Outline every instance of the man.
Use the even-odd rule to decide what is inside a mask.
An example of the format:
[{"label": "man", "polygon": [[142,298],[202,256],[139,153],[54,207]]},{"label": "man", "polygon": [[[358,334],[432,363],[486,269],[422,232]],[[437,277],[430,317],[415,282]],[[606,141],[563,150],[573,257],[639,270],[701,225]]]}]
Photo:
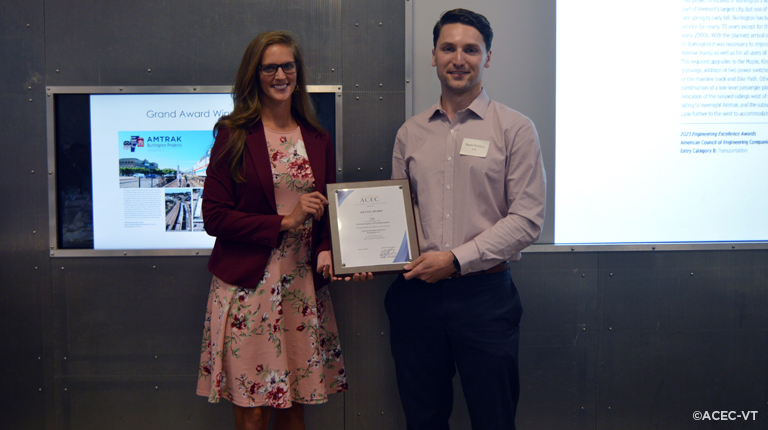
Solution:
[{"label": "man", "polygon": [[441,84],[441,97],[436,105],[408,120],[398,132],[393,153],[393,179],[409,178],[421,229],[419,233],[421,256],[406,266],[406,274],[398,277],[387,292],[386,305],[390,321],[392,354],[395,360],[398,385],[409,430],[447,429],[453,401],[452,378],[458,368],[473,429],[513,430],[519,391],[518,367],[519,325],[522,309],[507,263],[521,259],[520,251],[538,239],[544,219],[546,180],[535,126],[526,116],[489,99],[482,87],[483,70],[490,67],[492,31],[486,17],[461,8],[445,12],[434,27],[432,61]]}]

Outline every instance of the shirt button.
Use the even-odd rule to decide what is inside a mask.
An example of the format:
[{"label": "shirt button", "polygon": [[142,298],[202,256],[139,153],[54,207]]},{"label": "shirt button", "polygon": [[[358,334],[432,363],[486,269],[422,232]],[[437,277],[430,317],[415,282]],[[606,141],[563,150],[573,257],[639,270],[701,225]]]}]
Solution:
[{"label": "shirt button", "polygon": [[449,185],[446,187],[449,191],[451,188],[451,186]]},{"label": "shirt button", "polygon": [[451,129],[450,133],[451,131],[451,134],[455,133],[455,130],[453,129]]},{"label": "shirt button", "polygon": [[450,248],[450,244],[448,243],[446,243],[445,246],[446,248]]},{"label": "shirt button", "polygon": [[449,155],[447,158],[448,161],[451,161],[452,159],[451,155],[450,157]]},{"label": "shirt button", "polygon": [[450,218],[450,214],[446,214],[446,218]]}]

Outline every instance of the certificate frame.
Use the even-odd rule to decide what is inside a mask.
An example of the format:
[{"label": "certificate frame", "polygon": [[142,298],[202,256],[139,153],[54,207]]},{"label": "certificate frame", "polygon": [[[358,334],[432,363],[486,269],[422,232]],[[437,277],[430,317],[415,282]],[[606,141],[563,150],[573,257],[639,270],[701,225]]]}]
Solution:
[{"label": "certificate frame", "polygon": [[[329,202],[328,207],[330,224],[333,263],[334,275],[345,275],[368,272],[381,274],[396,273],[404,273],[403,266],[420,255],[418,235],[413,206],[409,179],[399,179],[395,180],[386,180],[336,183],[332,184],[327,184],[326,189]],[[341,237],[339,223],[347,218],[344,211],[338,211],[340,204],[355,191],[366,189],[374,189],[383,187],[399,187],[404,210],[402,214],[395,208],[396,214],[388,213],[405,223],[406,234],[401,245],[406,245],[407,254],[405,261],[388,263],[362,264],[353,264],[343,260],[342,247],[352,245],[343,245]],[[397,255],[401,255],[399,250]]]}]

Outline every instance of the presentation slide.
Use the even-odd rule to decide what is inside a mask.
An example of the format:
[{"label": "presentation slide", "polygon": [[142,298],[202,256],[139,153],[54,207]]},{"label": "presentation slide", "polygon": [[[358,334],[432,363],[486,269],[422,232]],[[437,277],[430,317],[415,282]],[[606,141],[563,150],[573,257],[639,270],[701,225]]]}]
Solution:
[{"label": "presentation slide", "polygon": [[219,117],[228,114],[233,107],[230,94],[115,94],[90,96],[94,250],[124,249],[182,249],[211,248],[215,240],[204,231],[201,209],[201,202],[205,197],[203,191],[213,138],[212,129]]},{"label": "presentation slide", "polygon": [[641,2],[598,0],[587,2],[557,1],[557,77],[555,199],[555,244],[592,244],[768,241],[768,0],[649,0]]}]

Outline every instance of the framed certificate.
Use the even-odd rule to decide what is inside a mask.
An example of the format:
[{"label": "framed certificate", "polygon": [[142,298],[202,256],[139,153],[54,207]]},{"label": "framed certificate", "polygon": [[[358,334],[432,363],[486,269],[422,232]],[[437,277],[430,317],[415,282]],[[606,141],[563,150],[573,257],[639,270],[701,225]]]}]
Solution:
[{"label": "framed certificate", "polygon": [[404,271],[403,266],[420,255],[409,182],[409,179],[391,180],[327,184],[327,190],[331,231],[334,274],[341,275],[366,272],[379,273],[399,273]]}]

